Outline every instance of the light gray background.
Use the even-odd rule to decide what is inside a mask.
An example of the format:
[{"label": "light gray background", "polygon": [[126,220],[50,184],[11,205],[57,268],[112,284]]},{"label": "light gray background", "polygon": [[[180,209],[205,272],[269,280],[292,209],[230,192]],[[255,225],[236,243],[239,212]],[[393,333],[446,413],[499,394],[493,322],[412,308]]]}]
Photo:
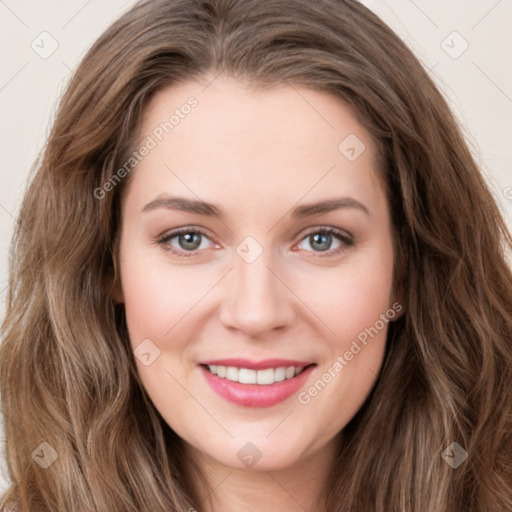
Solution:
[{"label": "light gray background", "polygon": [[[410,46],[448,99],[465,130],[468,141],[512,229],[512,0],[477,0],[473,1],[441,0],[364,0],[363,3],[380,15]],[[2,157],[0,171],[0,318],[4,316],[8,245],[30,168],[48,133],[58,100],[72,72],[90,46],[109,24],[133,4],[133,0],[103,2],[96,0],[70,2],[63,0],[39,2],[35,0],[0,0],[0,44],[3,49],[0,71],[0,93]],[[0,429],[0,493],[7,486],[4,470],[4,435]],[[51,49],[52,37],[59,47],[49,56],[42,58],[31,46],[43,54]],[[47,31],[50,36],[40,34]]]}]

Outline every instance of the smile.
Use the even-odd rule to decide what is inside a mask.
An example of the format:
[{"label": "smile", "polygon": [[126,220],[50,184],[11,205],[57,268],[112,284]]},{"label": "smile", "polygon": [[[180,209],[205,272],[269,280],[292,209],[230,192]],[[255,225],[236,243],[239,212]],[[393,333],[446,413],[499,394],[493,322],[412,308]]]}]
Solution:
[{"label": "smile", "polygon": [[199,368],[209,386],[217,395],[231,403],[245,407],[269,407],[284,401],[302,388],[317,365],[297,366],[267,368],[259,370],[229,366],[200,364]]}]

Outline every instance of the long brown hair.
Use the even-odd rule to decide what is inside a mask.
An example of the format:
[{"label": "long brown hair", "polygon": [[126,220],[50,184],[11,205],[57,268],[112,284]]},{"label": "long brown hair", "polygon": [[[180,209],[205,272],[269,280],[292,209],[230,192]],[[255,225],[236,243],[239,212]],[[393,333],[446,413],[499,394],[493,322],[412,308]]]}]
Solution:
[{"label": "long brown hair", "polygon": [[[381,156],[380,167],[391,207],[396,241],[395,285],[403,290],[404,315],[390,326],[383,368],[370,396],[343,431],[336,460],[325,488],[323,508],[330,512],[475,512],[512,510],[512,274],[503,255],[512,238],[446,103],[412,52],[380,19],[355,0],[147,0],[136,5],[105,31],[83,59],[65,92],[45,148],[38,159],[20,211],[13,241],[7,309],[0,349],[1,390],[5,423],[7,465],[11,484],[3,498],[0,510],[149,512],[199,509],[196,474],[183,454],[181,439],[170,429],[150,401],[139,380],[126,329],[124,310],[110,298],[117,253],[120,197],[128,179],[102,194],[94,193],[113,179],[136,147],[143,108],[156,91],[181,81],[211,79],[221,72],[260,88],[288,82],[331,93],[352,107],[378,144]],[[455,441],[469,456],[456,470],[442,456]],[[50,464],[43,469],[37,455]]]}]

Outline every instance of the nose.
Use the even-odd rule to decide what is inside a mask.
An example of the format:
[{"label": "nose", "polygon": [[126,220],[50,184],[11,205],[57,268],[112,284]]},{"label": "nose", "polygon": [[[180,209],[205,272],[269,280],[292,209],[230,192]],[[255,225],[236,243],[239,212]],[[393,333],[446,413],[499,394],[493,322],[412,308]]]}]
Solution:
[{"label": "nose", "polygon": [[271,257],[270,252],[265,250],[255,261],[249,263],[234,253],[234,267],[223,284],[225,293],[220,316],[221,321],[226,328],[238,330],[250,337],[257,337],[278,329],[282,329],[292,324],[295,316],[293,294],[288,287],[284,278],[280,273]]}]

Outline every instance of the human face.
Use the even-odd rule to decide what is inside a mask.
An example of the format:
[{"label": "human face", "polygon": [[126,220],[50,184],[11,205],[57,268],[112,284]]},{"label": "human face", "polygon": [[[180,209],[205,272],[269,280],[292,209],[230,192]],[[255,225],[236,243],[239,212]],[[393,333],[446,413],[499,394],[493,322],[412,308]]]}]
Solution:
[{"label": "human face", "polygon": [[[389,209],[384,189],[375,169],[376,149],[368,133],[345,104],[333,96],[301,87],[284,85],[264,90],[252,90],[222,75],[208,85],[188,81],[161,91],[152,99],[145,112],[140,139],[157,143],[135,168],[123,199],[120,250],[120,286],[114,297],[125,305],[129,335],[141,381],[155,406],[172,429],[193,448],[218,463],[234,468],[249,467],[244,453],[260,458],[255,468],[268,470],[288,467],[324,450],[357,412],[373,387],[383,359],[388,322],[393,308],[393,248]],[[293,379],[274,384],[229,385],[231,381],[211,374],[199,363],[233,358],[257,362],[275,358],[315,364]],[[220,216],[174,208],[167,199],[172,196],[215,204]],[[297,207],[342,198],[341,208],[307,215],[293,215]],[[179,120],[167,134],[161,126],[177,108]],[[230,397],[238,392],[238,400],[218,393],[226,383]],[[182,108],[191,96],[196,100],[195,108]],[[189,236],[174,233],[184,227]],[[278,395],[282,387],[290,396]],[[254,398],[254,388],[263,396]]]}]

